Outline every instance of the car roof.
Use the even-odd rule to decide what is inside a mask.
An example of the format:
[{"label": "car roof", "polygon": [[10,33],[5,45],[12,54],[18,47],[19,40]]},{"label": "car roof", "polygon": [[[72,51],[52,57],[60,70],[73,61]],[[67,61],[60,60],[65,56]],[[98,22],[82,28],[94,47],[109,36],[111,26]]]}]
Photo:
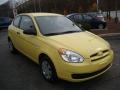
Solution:
[{"label": "car roof", "polygon": [[66,17],[70,17],[70,16],[79,14],[81,13],[74,13],[66,15]]},{"label": "car roof", "polygon": [[35,16],[64,16],[60,14],[50,13],[23,13],[18,15],[22,15]]}]

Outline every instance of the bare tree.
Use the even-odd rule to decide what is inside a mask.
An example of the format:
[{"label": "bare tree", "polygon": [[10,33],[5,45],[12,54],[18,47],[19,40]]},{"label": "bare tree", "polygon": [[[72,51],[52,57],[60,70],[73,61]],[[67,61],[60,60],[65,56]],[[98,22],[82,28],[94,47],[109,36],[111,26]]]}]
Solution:
[{"label": "bare tree", "polygon": [[[64,12],[70,13],[79,12],[84,12],[93,11],[97,11],[97,7],[96,3],[97,5],[97,0],[29,0],[29,3],[26,8],[27,10],[31,11],[35,12],[34,11],[38,12],[40,11],[47,12],[51,12],[60,13],[64,14]],[[113,5],[115,2],[115,0],[99,0],[99,9],[103,10],[104,11],[108,11],[108,16],[110,16],[110,12],[111,10],[115,10],[115,7]],[[117,4],[117,5],[115,5],[119,7],[116,7],[120,9],[120,5],[119,6],[118,4],[120,4],[120,1],[120,0],[117,0]]]}]

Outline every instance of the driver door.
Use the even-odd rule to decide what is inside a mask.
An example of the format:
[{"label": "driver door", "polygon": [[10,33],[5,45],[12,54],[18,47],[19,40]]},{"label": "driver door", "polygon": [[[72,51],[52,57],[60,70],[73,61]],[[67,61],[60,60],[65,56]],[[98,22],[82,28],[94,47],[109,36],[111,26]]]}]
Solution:
[{"label": "driver door", "polygon": [[30,29],[35,30],[36,34],[37,32],[35,28],[34,24],[31,18],[32,17],[26,16],[22,16],[21,22],[20,25],[20,38],[19,36],[20,40],[20,46],[19,44],[20,48],[20,51],[26,55],[27,56],[34,60],[38,59],[37,58],[38,51],[39,49],[39,44],[38,46],[39,42],[38,44],[39,41],[37,37],[37,35],[31,35],[22,33],[26,30],[32,30]]}]

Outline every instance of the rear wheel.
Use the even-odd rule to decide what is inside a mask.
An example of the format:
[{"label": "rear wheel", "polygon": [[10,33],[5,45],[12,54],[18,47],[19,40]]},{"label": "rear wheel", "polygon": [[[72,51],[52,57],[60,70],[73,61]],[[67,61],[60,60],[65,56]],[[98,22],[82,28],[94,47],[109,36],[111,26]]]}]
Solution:
[{"label": "rear wheel", "polygon": [[98,27],[98,29],[104,29],[104,25],[103,24],[99,24]]},{"label": "rear wheel", "polygon": [[41,72],[45,80],[52,82],[55,82],[57,80],[57,76],[55,68],[53,64],[50,59],[46,56],[47,57],[42,57],[42,61],[41,59],[40,64]]},{"label": "rear wheel", "polygon": [[8,41],[9,49],[11,53],[16,53],[17,51],[14,46],[11,40],[9,39]]}]

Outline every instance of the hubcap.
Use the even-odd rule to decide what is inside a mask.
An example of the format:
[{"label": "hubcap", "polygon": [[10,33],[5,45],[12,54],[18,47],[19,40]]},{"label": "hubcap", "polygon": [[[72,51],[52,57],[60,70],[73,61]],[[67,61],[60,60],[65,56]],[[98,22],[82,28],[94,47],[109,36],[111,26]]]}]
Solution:
[{"label": "hubcap", "polygon": [[101,25],[103,24],[99,25],[99,29],[103,29],[103,25]]},{"label": "hubcap", "polygon": [[52,69],[48,61],[43,61],[42,64],[42,72],[45,78],[47,79],[51,79],[52,75]]}]

